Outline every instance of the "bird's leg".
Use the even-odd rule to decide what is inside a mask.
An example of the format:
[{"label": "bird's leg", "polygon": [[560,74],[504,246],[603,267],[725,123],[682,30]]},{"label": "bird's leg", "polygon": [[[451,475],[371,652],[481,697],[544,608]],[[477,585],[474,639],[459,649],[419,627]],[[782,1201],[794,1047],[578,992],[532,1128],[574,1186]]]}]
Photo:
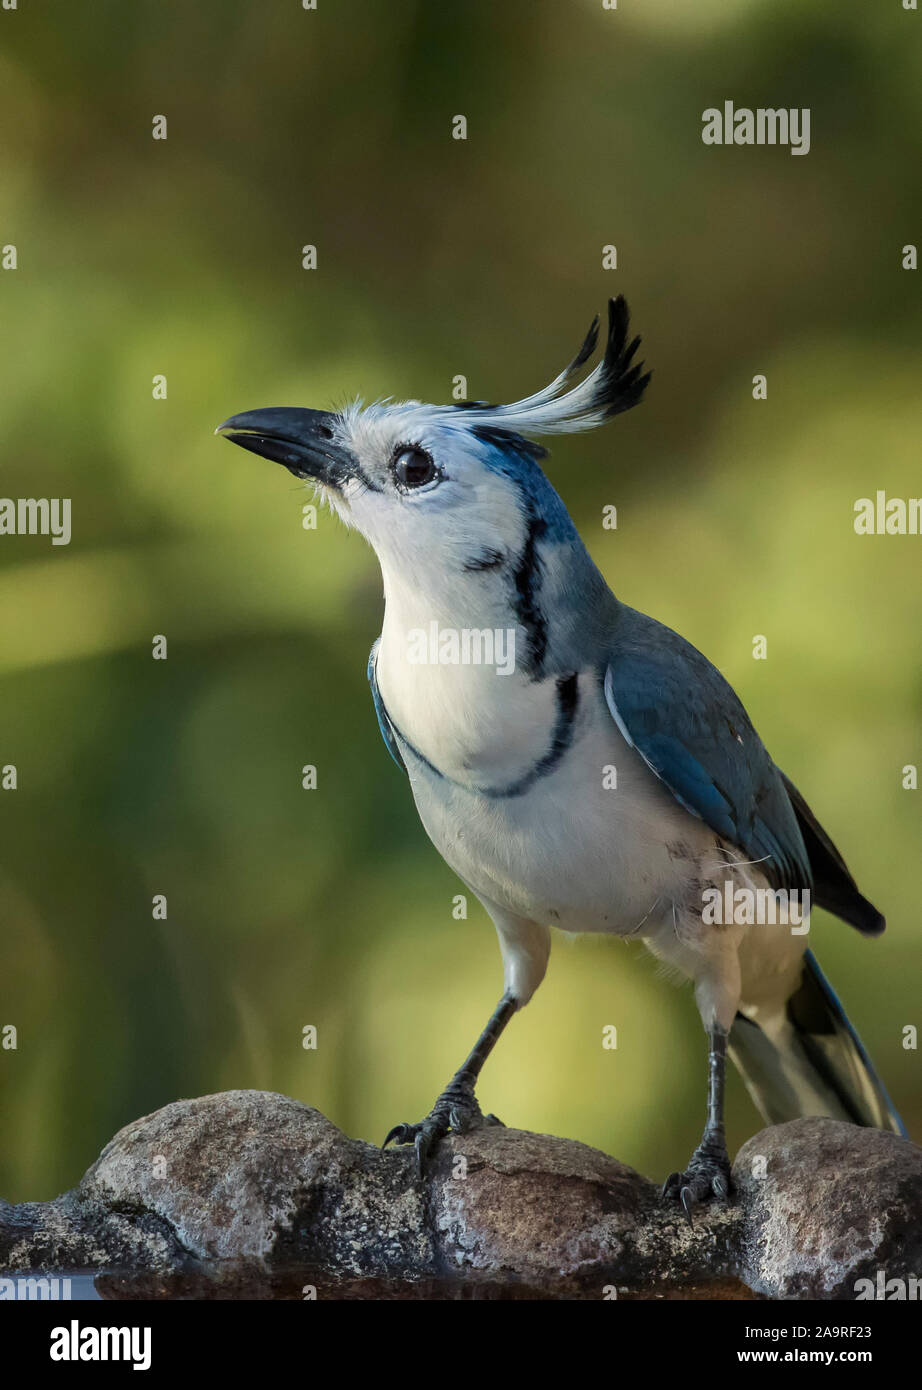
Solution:
[{"label": "bird's leg", "polygon": [[685,1172],[677,1172],[670,1175],[663,1187],[663,1195],[680,1201],[690,1221],[693,1206],[712,1195],[721,1201],[726,1201],[729,1193],[730,1164],[726,1144],[723,1113],[727,1044],[727,1032],[716,1026],[708,1030],[709,1048],[709,1075],[707,1120],[701,1141],[695,1151]]},{"label": "bird's leg", "polygon": [[461,1133],[485,1124],[502,1124],[495,1116],[482,1114],[473,1090],[483,1065],[516,1008],[516,1000],[510,995],[505,993],[462,1067],[457,1071],[440,1095],[428,1116],[420,1122],[399,1124],[389,1132],[382,1148],[393,1142],[415,1146],[417,1172],[421,1177],[431,1148],[450,1131]]}]

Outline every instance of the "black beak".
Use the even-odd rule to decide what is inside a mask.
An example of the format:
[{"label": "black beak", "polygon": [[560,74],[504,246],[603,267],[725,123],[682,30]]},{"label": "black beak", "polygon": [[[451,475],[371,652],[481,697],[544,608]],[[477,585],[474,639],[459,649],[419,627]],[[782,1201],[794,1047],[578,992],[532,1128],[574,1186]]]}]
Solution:
[{"label": "black beak", "polygon": [[302,408],[265,408],[242,413],[231,417],[218,427],[215,433],[248,450],[284,466],[295,476],[302,479],[311,478],[322,484],[336,487],[347,474],[350,461],[344,450],[333,443],[333,426],[336,418],[332,413]]}]

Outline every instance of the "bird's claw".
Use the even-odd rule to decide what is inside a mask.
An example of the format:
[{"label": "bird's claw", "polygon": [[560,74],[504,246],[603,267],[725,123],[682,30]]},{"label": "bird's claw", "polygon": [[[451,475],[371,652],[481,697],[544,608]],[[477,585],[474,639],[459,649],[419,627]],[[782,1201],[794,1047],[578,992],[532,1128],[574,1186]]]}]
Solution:
[{"label": "bird's claw", "polygon": [[388,1133],[381,1147],[386,1148],[392,1143],[404,1144],[412,1142],[413,1138],[413,1130],[418,1127],[406,1122],[402,1122],[391,1129]]},{"label": "bird's claw", "polygon": [[730,1164],[726,1151],[703,1147],[696,1150],[686,1171],[671,1173],[662,1187],[662,1198],[679,1201],[691,1225],[694,1207],[713,1197],[720,1203],[727,1203],[730,1191]]},{"label": "bird's claw", "polygon": [[449,1133],[465,1133],[484,1126],[503,1125],[495,1115],[484,1115],[473,1093],[453,1091],[442,1093],[429,1115],[422,1121],[414,1123],[404,1122],[393,1127],[386,1136],[382,1148],[386,1148],[392,1143],[414,1146],[417,1176],[423,1177],[431,1151],[439,1141]]}]

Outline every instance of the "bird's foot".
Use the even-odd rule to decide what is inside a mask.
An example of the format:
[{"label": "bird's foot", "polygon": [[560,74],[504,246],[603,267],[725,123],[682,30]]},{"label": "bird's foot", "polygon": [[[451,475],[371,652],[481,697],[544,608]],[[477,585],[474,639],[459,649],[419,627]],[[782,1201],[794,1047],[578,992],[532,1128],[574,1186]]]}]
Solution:
[{"label": "bird's foot", "polygon": [[451,1082],[439,1097],[425,1120],[415,1123],[402,1123],[391,1129],[384,1141],[382,1149],[393,1143],[414,1146],[417,1175],[422,1177],[432,1150],[441,1139],[450,1132],[463,1133],[486,1126],[503,1125],[494,1114],[483,1115],[472,1088]]},{"label": "bird's foot", "polygon": [[713,1197],[722,1204],[727,1201],[730,1190],[730,1163],[725,1144],[712,1140],[705,1140],[697,1148],[685,1172],[675,1172],[668,1177],[662,1189],[663,1199],[680,1201],[690,1223],[694,1207]]}]

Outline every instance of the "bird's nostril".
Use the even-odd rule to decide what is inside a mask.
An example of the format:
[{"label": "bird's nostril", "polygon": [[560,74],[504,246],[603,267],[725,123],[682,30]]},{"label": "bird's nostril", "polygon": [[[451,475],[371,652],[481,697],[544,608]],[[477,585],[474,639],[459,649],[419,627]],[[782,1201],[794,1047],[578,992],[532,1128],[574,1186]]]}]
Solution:
[{"label": "bird's nostril", "polygon": [[332,429],[323,425],[317,426],[317,431],[324,439],[332,439]]}]

